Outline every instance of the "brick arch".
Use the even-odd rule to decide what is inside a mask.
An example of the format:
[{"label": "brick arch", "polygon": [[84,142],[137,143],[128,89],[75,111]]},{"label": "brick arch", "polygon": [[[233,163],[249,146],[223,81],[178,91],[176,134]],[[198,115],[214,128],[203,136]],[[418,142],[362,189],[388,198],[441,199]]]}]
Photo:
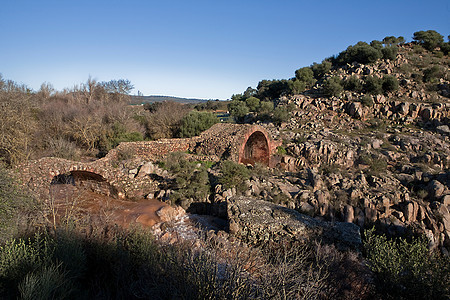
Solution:
[{"label": "brick arch", "polygon": [[240,148],[238,162],[245,164],[250,164],[261,163],[266,165],[270,165],[270,157],[271,151],[270,146],[270,139],[268,136],[267,132],[259,130],[255,130],[246,137]]}]

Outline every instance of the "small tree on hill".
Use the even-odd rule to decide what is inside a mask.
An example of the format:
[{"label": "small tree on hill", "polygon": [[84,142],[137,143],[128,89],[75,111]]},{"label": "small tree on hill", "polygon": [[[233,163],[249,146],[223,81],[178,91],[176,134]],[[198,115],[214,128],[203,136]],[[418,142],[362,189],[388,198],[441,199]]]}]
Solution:
[{"label": "small tree on hill", "polygon": [[374,94],[374,95],[381,94],[383,91],[382,86],[382,82],[380,78],[373,76],[368,76],[365,80],[364,89],[367,93]]},{"label": "small tree on hill", "polygon": [[313,70],[309,67],[304,67],[295,71],[295,76],[298,81],[303,82],[305,83],[306,87],[310,87],[315,83],[314,74]]},{"label": "small tree on hill", "polygon": [[413,39],[420,44],[426,49],[432,51],[430,50],[434,50],[437,46],[440,46],[443,42],[443,36],[437,32],[433,30],[430,30],[426,31],[419,31],[414,33],[413,35]]},{"label": "small tree on hill", "polygon": [[384,92],[385,93],[392,92],[397,90],[399,85],[396,77],[389,75],[385,76],[384,76],[382,80],[382,88]]},{"label": "small tree on hill", "polygon": [[228,105],[228,109],[231,115],[237,120],[239,120],[249,113],[249,109],[245,103],[245,102],[237,100],[233,100],[235,101],[231,101]]},{"label": "small tree on hill", "polygon": [[314,78],[318,80],[322,78],[327,72],[331,70],[332,64],[329,60],[323,60],[321,64],[314,63],[311,66],[314,76]]},{"label": "small tree on hill", "polygon": [[337,77],[332,77],[328,79],[323,83],[323,93],[324,95],[329,97],[334,96],[338,97],[342,92],[343,90],[343,88],[341,84],[341,79]]},{"label": "small tree on hill", "polygon": [[252,96],[248,98],[245,101],[246,106],[248,107],[250,111],[256,112],[258,109],[260,105],[260,100],[257,98]]}]

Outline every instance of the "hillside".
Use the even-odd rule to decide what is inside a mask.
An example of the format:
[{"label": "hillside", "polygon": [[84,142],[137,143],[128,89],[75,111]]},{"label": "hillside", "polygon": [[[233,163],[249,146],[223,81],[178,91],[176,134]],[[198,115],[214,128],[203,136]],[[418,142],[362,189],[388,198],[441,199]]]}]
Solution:
[{"label": "hillside", "polygon": [[[316,80],[311,75],[312,84],[301,93],[281,96],[271,101],[276,102],[275,109],[284,109],[291,114],[279,121],[279,127],[260,119],[258,109],[240,119],[246,122],[250,120],[265,125],[272,135],[284,140],[280,164],[292,175],[284,177],[286,181],[299,190],[295,196],[285,192],[284,205],[315,216],[355,223],[362,227],[377,225],[382,230],[394,235],[403,235],[409,232],[422,232],[429,238],[431,247],[448,254],[450,243],[450,215],[448,211],[450,203],[450,101],[449,97],[450,59],[448,55],[428,50],[417,44],[409,43],[395,46],[398,52],[393,59],[378,59],[371,63],[349,63],[331,66]],[[272,81],[266,91],[263,80],[250,97],[234,97],[238,104],[249,103],[249,99],[265,96],[271,85],[281,81]],[[382,91],[389,86],[384,84],[387,77],[394,88]],[[297,71],[293,81],[300,80]]]}]

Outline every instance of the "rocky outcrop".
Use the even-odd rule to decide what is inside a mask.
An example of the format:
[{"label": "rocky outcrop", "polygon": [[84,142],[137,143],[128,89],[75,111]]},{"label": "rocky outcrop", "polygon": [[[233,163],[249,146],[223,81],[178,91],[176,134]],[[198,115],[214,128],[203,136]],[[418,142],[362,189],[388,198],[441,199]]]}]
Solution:
[{"label": "rocky outcrop", "polygon": [[316,219],[300,213],[294,210],[265,201],[242,196],[237,196],[229,199],[227,203],[227,209],[230,233],[250,244],[259,244],[271,241],[279,242],[282,241],[303,241],[317,237],[321,240],[327,243],[333,243],[342,248],[358,249],[361,244],[360,230],[358,226],[352,223],[334,222],[327,222]]}]

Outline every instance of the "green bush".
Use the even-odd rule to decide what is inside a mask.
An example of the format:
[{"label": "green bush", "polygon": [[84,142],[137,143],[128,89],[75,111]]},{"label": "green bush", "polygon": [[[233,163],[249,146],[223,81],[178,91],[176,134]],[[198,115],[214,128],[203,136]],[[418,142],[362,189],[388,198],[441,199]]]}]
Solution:
[{"label": "green bush", "polygon": [[372,96],[368,95],[363,95],[359,100],[364,106],[368,107],[372,107],[374,103]]},{"label": "green bush", "polygon": [[288,107],[284,106],[279,106],[274,109],[272,119],[273,122],[279,124],[286,122],[290,119],[290,112]]},{"label": "green bush", "polygon": [[410,242],[403,238],[397,239],[389,239],[384,235],[379,235],[375,234],[374,228],[365,231],[365,238],[363,243],[366,256],[368,260],[370,268],[375,274],[379,291],[392,299],[448,299],[450,291],[450,279],[448,275],[450,271],[450,259],[442,257],[437,254],[430,254],[427,247],[428,242],[425,237],[417,238],[413,238]]},{"label": "green bush", "polygon": [[218,180],[220,184],[222,184],[226,189],[235,187],[239,191],[243,191],[245,187],[244,182],[250,178],[250,172],[246,166],[234,162],[229,160],[223,161],[220,165],[221,175]]},{"label": "green bush", "polygon": [[353,46],[349,46],[346,50],[340,53],[336,59],[336,61],[339,65],[343,65],[347,63],[351,64],[351,63],[355,62],[365,64],[369,64],[375,62],[382,57],[381,51],[375,48],[364,42],[359,42]]},{"label": "green bush", "polygon": [[190,137],[199,135],[202,131],[209,129],[213,125],[219,122],[219,119],[213,113],[209,112],[204,112],[192,111],[181,119],[181,123],[179,129],[179,137]]},{"label": "green bush", "polygon": [[314,63],[311,66],[311,68],[314,74],[314,78],[318,80],[322,78],[325,74],[331,70],[332,64],[329,60],[323,60],[320,64]]},{"label": "green bush", "polygon": [[357,92],[361,92],[363,88],[363,84],[360,78],[359,78],[355,75],[353,75],[351,76],[342,82],[343,86],[345,90]]},{"label": "green bush", "polygon": [[342,93],[343,89],[341,82],[342,82],[340,78],[336,77],[330,77],[324,82],[322,87],[323,89],[323,94],[328,97],[334,96],[337,97]]},{"label": "green bush", "polygon": [[188,208],[190,199],[197,202],[205,202],[210,192],[210,183],[207,170],[208,166],[207,164],[189,161],[186,158],[184,153],[178,152],[170,153],[165,162],[165,166],[175,178],[174,182],[175,184],[172,188],[172,192],[169,199],[174,203],[182,206],[186,209]]},{"label": "green bush", "polygon": [[306,89],[306,85],[305,82],[301,81],[300,81],[297,79],[296,79],[292,81],[292,93],[294,94],[298,94],[302,92]]},{"label": "green bush", "polygon": [[295,71],[295,76],[297,80],[304,83],[306,87],[310,87],[315,84],[314,74],[313,70],[309,67],[304,67]]},{"label": "green bush", "polygon": [[444,77],[445,72],[438,66],[437,67],[436,65],[426,69],[423,71],[424,75],[423,76],[423,80],[424,82],[428,82],[437,83],[440,78]]},{"label": "green bush", "polygon": [[365,92],[376,95],[378,94],[382,94],[383,91],[382,86],[382,81],[380,78],[373,76],[367,76],[365,80],[364,87]]},{"label": "green bush", "polygon": [[382,57],[383,59],[387,59],[394,60],[396,57],[398,52],[398,48],[395,46],[389,46],[391,47],[386,47],[381,49]]},{"label": "green bush", "polygon": [[231,115],[232,116],[238,121],[244,118],[249,112],[250,111],[245,102],[237,100],[232,100],[228,105],[228,109]]},{"label": "green bush", "polygon": [[287,152],[285,148],[281,146],[278,146],[277,149],[277,154],[280,155],[286,155]]},{"label": "green bush", "polygon": [[260,105],[260,100],[258,98],[251,96],[245,100],[246,105],[249,109],[250,111],[255,112],[257,111]]},{"label": "green bush", "polygon": [[382,77],[382,88],[385,94],[386,93],[392,92],[398,90],[399,85],[396,77],[389,75]]},{"label": "green bush", "polygon": [[263,80],[258,83],[257,90],[257,98],[263,101],[267,101],[279,98],[280,96],[292,94],[293,82],[290,80],[283,79],[281,80]]},{"label": "green bush", "polygon": [[414,32],[413,37],[413,39],[421,45],[426,49],[431,51],[442,44],[443,44],[443,36],[437,32],[433,30],[428,30],[426,31],[422,31]]}]

